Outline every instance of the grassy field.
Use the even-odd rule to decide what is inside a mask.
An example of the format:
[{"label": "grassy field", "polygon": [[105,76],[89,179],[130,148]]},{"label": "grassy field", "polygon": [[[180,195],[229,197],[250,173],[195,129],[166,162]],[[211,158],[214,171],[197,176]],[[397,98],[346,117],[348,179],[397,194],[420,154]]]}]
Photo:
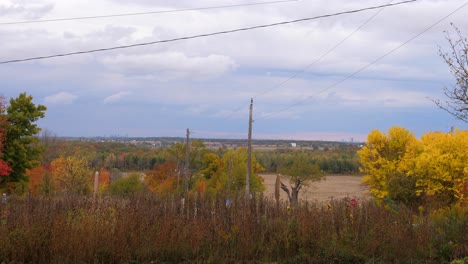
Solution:
[{"label": "grassy field", "polygon": [[[352,198],[363,199],[368,198],[366,186],[362,186],[362,176],[350,175],[328,175],[323,181],[311,183],[300,191],[299,199],[314,202],[324,202],[333,199],[340,199],[348,197]],[[268,198],[274,199],[274,190],[276,175],[274,174],[260,174],[263,178],[266,189],[265,194]],[[280,199],[286,201],[287,199],[285,192],[281,191],[280,194]],[[282,182],[289,186],[287,178],[283,176]]]}]

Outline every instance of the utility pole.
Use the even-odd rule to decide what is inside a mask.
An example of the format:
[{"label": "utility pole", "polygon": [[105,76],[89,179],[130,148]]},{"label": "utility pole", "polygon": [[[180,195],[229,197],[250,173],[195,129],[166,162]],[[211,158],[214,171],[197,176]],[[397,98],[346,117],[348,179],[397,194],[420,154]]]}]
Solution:
[{"label": "utility pole", "polygon": [[246,185],[246,197],[249,198],[250,196],[250,186],[251,170],[252,166],[251,165],[252,145],[252,127],[253,119],[252,121],[253,103],[253,98],[251,98],[250,108],[249,115],[249,124],[248,139],[247,166]]},{"label": "utility pole", "polygon": [[184,195],[186,196],[188,192],[188,183],[189,171],[190,153],[190,145],[189,138],[190,132],[188,128],[187,127],[186,134],[186,146],[185,161],[184,180]]}]

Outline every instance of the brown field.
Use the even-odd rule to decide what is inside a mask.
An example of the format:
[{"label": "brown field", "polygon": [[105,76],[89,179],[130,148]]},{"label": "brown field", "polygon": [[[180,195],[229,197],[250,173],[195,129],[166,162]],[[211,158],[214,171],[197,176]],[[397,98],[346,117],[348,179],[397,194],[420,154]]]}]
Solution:
[{"label": "brown field", "polygon": [[[367,187],[362,185],[362,176],[348,175],[328,175],[324,180],[317,182],[310,183],[299,191],[299,200],[324,202],[331,199],[339,199],[347,197],[353,198],[364,199],[368,197],[367,192]],[[266,194],[268,198],[274,199],[274,191],[276,176],[275,174],[261,174],[260,176],[264,178],[264,183],[266,187]],[[280,190],[280,200],[287,200],[287,196],[285,192]],[[289,187],[289,180],[283,175],[281,181]]]}]

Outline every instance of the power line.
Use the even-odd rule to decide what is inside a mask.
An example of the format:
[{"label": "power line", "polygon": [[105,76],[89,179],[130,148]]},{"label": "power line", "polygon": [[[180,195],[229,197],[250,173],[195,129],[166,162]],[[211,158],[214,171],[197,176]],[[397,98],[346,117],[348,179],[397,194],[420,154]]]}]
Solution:
[{"label": "power line", "polygon": [[[352,36],[358,31],[366,25],[384,9],[385,8],[381,8],[373,15],[357,28],[342,40],[325,53],[314,61],[308,65],[302,70],[296,73],[282,82],[277,86],[260,93],[255,96],[255,97],[266,94],[267,93],[282,86],[289,81],[295,78],[305,72],[311,67],[331,53]],[[389,3],[393,2],[393,0],[391,0]]]},{"label": "power line", "polygon": [[300,1],[298,0],[281,0],[279,1],[257,2],[244,4],[226,5],[206,7],[192,8],[181,9],[169,10],[156,11],[144,12],[131,13],[119,14],[103,15],[91,16],[78,17],[66,18],[61,18],[38,20],[21,21],[9,22],[1,22],[0,25],[6,25],[27,24],[36,23],[55,22],[62,21],[83,20],[104,18],[134,16],[144,15],[157,14],[171,13],[191,11],[207,10],[214,9],[231,8],[249,6],[264,5]]},{"label": "power line", "polygon": [[[358,31],[366,25],[382,11],[386,7],[383,7],[370,17],[362,24],[357,28],[338,43],[318,58],[301,70],[295,73],[291,76],[285,79],[275,86],[262,92],[258,93],[252,98],[256,98],[259,96],[264,95],[268,93],[281,87],[291,80],[292,80],[306,72],[308,69],[324,58],[340,46]],[[229,118],[235,113],[239,112],[240,110],[244,108],[243,106],[234,110],[222,120],[225,120]],[[393,0],[392,0],[387,4],[389,4],[393,2]]]},{"label": "power line", "polygon": [[69,18],[61,18],[38,20],[21,21],[9,22],[1,22],[0,25],[5,25],[26,24],[37,23],[54,22],[63,21],[82,20],[93,19],[106,18],[117,17],[134,16],[155,14],[174,13],[179,12],[194,11],[216,9],[229,8],[249,6],[262,5],[282,3],[291,2],[296,2],[301,0],[284,0],[280,1],[259,2],[243,4],[229,5],[213,6],[209,7],[191,8],[171,10],[154,11],[146,12],[129,13],[121,14],[102,15],[94,16],[75,17]]},{"label": "power line", "polygon": [[409,39],[400,45],[381,56],[370,63],[349,75],[342,79],[327,87],[316,94],[308,96],[301,100],[278,111],[277,111],[256,119],[259,120],[265,119],[283,112],[303,103],[309,100],[315,96],[322,94],[322,93],[335,87],[351,78],[365,70],[376,63],[390,55],[412,41],[428,31],[446,19],[454,14],[468,5],[468,1],[456,9],[434,23],[419,33]]},{"label": "power line", "polygon": [[216,32],[184,37],[148,42],[140,43],[128,45],[124,45],[106,48],[102,48],[96,49],[59,54],[35,57],[20,59],[9,60],[5,61],[1,61],[0,64],[5,64],[22,62],[26,61],[39,60],[60,57],[91,53],[99,52],[129,48],[143,46],[158,44],[191,39],[206,37],[211,36],[231,33],[251,30],[295,23],[307,21],[336,16],[361,12],[364,11],[376,9],[389,6],[394,6],[398,5],[405,4],[417,1],[418,0],[408,0],[401,2],[370,7],[347,11],[340,12],[332,14],[323,15],[312,17],[280,22],[262,25],[229,30]]}]

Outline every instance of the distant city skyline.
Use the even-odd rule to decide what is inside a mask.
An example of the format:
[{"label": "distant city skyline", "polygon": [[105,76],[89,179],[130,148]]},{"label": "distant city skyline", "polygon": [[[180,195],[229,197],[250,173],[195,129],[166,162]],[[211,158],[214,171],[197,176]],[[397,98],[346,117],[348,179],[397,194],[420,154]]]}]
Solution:
[{"label": "distant city skyline", "polygon": [[[249,98],[254,98],[253,139],[315,140],[344,140],[365,141],[367,134],[375,128],[384,131],[395,125],[407,128],[418,136],[431,131],[449,132],[452,126],[464,130],[468,129],[468,125],[437,107],[431,100],[444,99],[443,88],[452,86],[454,79],[438,54],[439,50],[449,52],[445,31],[456,37],[450,23],[455,24],[468,37],[467,7],[461,9],[410,42],[406,42],[461,6],[459,1],[427,0],[362,12],[267,28],[167,43],[51,59],[0,65],[0,96],[16,97],[22,92],[32,95],[35,103],[47,105],[46,116],[38,125],[60,136],[85,137],[119,135],[134,137],[184,136],[186,127],[194,132],[193,137],[206,138],[247,138]],[[61,1],[55,0],[0,0],[0,36],[3,41],[0,57],[2,61],[171,39],[312,17],[387,4],[388,1],[367,0],[361,1],[297,1],[252,5],[261,2],[244,0],[157,1],[137,0],[133,1],[111,0],[87,2],[76,0]],[[4,24],[8,22],[170,10],[199,9],[190,11],[118,17],[23,24]],[[225,5],[240,5],[235,7],[201,9]]]}]

